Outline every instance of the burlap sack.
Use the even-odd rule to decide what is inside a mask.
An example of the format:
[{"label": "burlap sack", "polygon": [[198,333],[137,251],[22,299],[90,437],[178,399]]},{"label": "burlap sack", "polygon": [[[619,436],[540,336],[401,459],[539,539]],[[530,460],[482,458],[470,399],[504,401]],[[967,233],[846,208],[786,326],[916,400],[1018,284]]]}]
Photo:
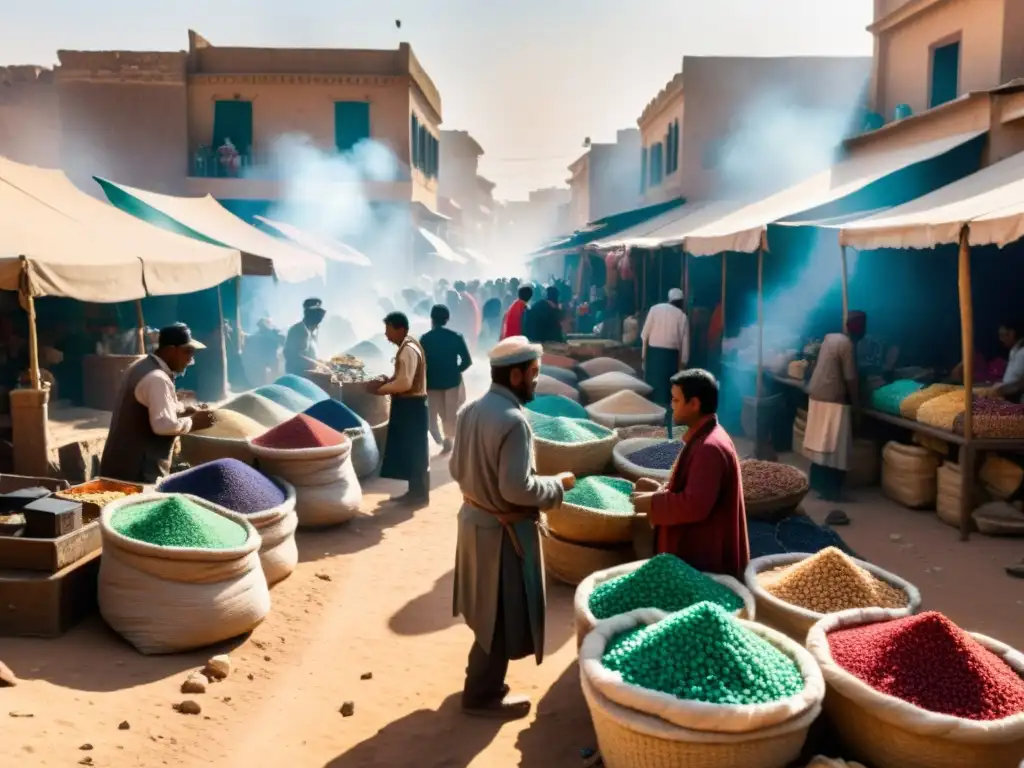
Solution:
[{"label": "burlap sack", "polygon": [[306,449],[277,449],[258,446],[250,440],[250,446],[257,460],[257,467],[266,474],[285,479],[295,487],[298,525],[304,528],[322,528],[344,523],[359,514],[362,497],[362,490],[351,461],[352,442],[348,438],[341,445]]},{"label": "burlap sack", "polygon": [[270,610],[270,596],[258,553],[261,539],[253,525],[242,516],[194,496],[184,496],[190,501],[238,523],[247,530],[247,539],[241,547],[225,550],[203,550],[157,546],[127,538],[113,529],[111,522],[120,509],[169,497],[165,494],[154,493],[130,496],[107,505],[102,511],[100,521],[103,550],[98,583],[98,597],[101,616],[110,626],[144,654],[176,653],[206,646],[249,632],[262,622]]},{"label": "burlap sack", "polygon": [[776,702],[747,705],[726,705],[682,699],[672,695],[640,687],[624,681],[620,673],[610,670],[602,664],[602,657],[608,643],[616,636],[634,628],[658,622],[666,616],[663,612],[642,609],[601,621],[586,637],[579,651],[580,675],[598,692],[612,702],[636,712],[654,716],[667,723],[700,732],[742,734],[783,724],[821,706],[825,691],[824,681],[815,661],[801,645],[780,633],[756,623],[737,619],[740,624],[773,645],[797,664],[804,679],[804,688],[798,693]]},{"label": "burlap sack", "polygon": [[262,567],[268,586],[272,586],[290,575],[296,568],[298,561],[298,552],[295,538],[295,534],[298,524],[298,517],[295,510],[296,500],[296,492],[294,486],[280,478],[273,478],[286,492],[286,501],[280,505],[261,512],[246,515],[246,519],[250,522],[260,535],[262,540],[259,555]]}]

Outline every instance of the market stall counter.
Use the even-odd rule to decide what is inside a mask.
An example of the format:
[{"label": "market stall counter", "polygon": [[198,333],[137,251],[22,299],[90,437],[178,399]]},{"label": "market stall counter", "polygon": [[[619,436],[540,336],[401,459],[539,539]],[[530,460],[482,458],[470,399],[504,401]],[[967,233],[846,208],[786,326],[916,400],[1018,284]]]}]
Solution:
[{"label": "market stall counter", "polygon": [[974,437],[969,440],[963,435],[899,416],[872,409],[862,409],[864,417],[921,435],[937,439],[958,447],[958,459],[961,470],[961,499],[965,500],[960,511],[960,531],[962,540],[968,540],[971,530],[971,521],[972,505],[966,501],[971,498],[972,482],[976,474],[978,452],[990,451],[1003,452],[1024,451],[1024,438],[996,438]]}]

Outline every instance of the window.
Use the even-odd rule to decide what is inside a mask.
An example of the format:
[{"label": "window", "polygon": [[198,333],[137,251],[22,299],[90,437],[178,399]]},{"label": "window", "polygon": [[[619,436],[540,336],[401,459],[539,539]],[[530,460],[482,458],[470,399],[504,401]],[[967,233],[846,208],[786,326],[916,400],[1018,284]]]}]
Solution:
[{"label": "window", "polygon": [[418,139],[419,133],[419,120],[414,113],[411,117],[410,128],[411,164],[412,168],[418,168],[421,162]]},{"label": "window", "polygon": [[342,152],[350,151],[359,143],[370,138],[370,106],[368,102],[361,102],[347,101],[345,102],[335,102],[335,140],[336,148]]},{"label": "window", "polygon": [[664,175],[664,158],[665,160],[664,145],[661,143],[657,143],[650,148],[649,161],[649,184],[651,188],[660,185]]},{"label": "window", "polygon": [[251,101],[230,100],[232,101],[215,101],[214,106],[214,120],[213,127],[212,148],[216,150],[224,145],[225,141],[229,139],[240,154],[247,155],[251,152],[253,137],[253,106]]},{"label": "window", "polygon": [[647,147],[643,147],[641,153],[641,173],[640,188],[641,194],[645,192],[647,188],[648,174],[648,151]]},{"label": "window", "polygon": [[930,107],[935,107],[958,98],[959,87],[960,41],[932,48]]},{"label": "window", "polygon": [[666,144],[667,148],[666,169],[666,174],[670,175],[679,169],[679,153],[680,147],[679,136],[679,122],[677,118],[674,122],[669,125],[667,140]]}]

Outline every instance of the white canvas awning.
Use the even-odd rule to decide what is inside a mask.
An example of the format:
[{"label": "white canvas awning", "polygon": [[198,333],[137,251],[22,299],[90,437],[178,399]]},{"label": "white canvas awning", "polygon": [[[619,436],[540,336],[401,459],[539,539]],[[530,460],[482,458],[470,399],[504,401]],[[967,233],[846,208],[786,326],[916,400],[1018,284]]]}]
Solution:
[{"label": "white canvas awning", "polygon": [[958,242],[964,225],[969,226],[969,243],[974,246],[995,245],[1002,247],[1024,237],[1024,153],[1019,153],[973,174],[898,207],[840,226],[840,244],[863,250],[886,248],[924,249]]},{"label": "white canvas awning", "polygon": [[367,267],[372,265],[370,259],[359,251],[339,241],[332,239],[330,241],[293,225],[256,215],[255,218],[301,246],[331,261]]},{"label": "white canvas awning", "polygon": [[651,219],[629,228],[607,239],[593,243],[597,248],[604,249],[620,247],[654,248],[681,243],[687,234],[723,216],[739,207],[736,202],[707,202],[689,203],[661,214]]},{"label": "white canvas awning", "polygon": [[755,252],[761,245],[768,225],[821,207],[850,195],[897,171],[937,157],[980,136],[984,132],[971,132],[903,148],[883,149],[841,161],[825,171],[758,201],[743,206],[686,234],[682,239],[663,241],[663,245],[683,243],[686,251],[696,256],[713,255],[724,251]]},{"label": "white canvas awning", "polygon": [[202,197],[178,197],[141,190],[96,177],[102,185],[108,185],[130,196],[208,239],[235,249],[244,254],[268,259],[272,262],[274,275],[282,281],[295,283],[324,276],[327,271],[323,257],[299,246],[276,238],[252,226],[230,212],[209,195]]},{"label": "white canvas awning", "polygon": [[444,240],[440,237],[420,226],[417,230],[419,234],[429,245],[433,250],[434,254],[447,261],[459,264],[467,264],[467,259],[460,255]]},{"label": "white canvas awning", "polygon": [[23,266],[27,273],[27,290],[33,296],[65,297],[93,303],[113,303],[137,299],[147,296],[142,261],[125,250],[118,238],[92,230],[33,198],[7,183],[0,180],[0,289],[16,291],[20,289]]},{"label": "white canvas awning", "polygon": [[[208,244],[166,231],[148,224],[79,190],[61,171],[24,165],[0,157],[0,179],[39,203],[91,230],[95,237],[114,237],[127,254],[141,260],[145,282],[145,290],[147,295],[179,295],[208,289],[239,275],[241,271],[241,255],[237,250]],[[80,249],[82,244],[75,244],[74,249]]]}]

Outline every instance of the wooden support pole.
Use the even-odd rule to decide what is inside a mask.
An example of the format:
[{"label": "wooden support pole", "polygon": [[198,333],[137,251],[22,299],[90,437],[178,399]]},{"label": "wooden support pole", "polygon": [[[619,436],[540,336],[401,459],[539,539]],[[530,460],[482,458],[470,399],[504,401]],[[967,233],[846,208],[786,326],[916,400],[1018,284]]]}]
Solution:
[{"label": "wooden support pole", "polygon": [[33,296],[29,293],[24,293],[26,310],[28,315],[29,351],[29,372],[32,389],[37,390],[41,389],[41,379],[39,361],[39,351],[37,327],[37,316]]},{"label": "wooden support pole", "polygon": [[136,300],[137,330],[137,353],[140,355],[146,355],[145,323],[141,298]]},{"label": "wooden support pole", "polygon": [[723,251],[721,255],[721,321],[722,325],[721,344],[724,348],[724,342],[726,334],[726,309],[727,287],[727,252]]},{"label": "wooden support pole", "polygon": [[647,250],[641,250],[642,279],[641,294],[641,304],[637,307],[638,315],[642,313],[646,308],[647,296]]},{"label": "wooden support pole", "polygon": [[962,340],[963,380],[965,391],[964,432],[964,443],[960,449],[961,488],[960,535],[961,540],[965,541],[969,538],[973,505],[973,489],[975,454],[972,444],[973,434],[974,346],[974,323],[970,265],[969,225],[965,225],[962,229],[960,235],[958,261],[958,287]]},{"label": "wooden support pole", "polygon": [[761,401],[763,382],[763,354],[764,320],[763,283],[763,264],[764,248],[762,243],[759,247],[757,256],[758,260],[757,267],[757,311],[758,333],[757,367],[756,396],[759,406]]},{"label": "wooden support pole", "polygon": [[242,305],[242,290],[241,277],[236,277],[234,281],[235,287],[235,335],[237,351],[240,355],[243,349],[241,303]]},{"label": "wooden support pole", "polygon": [[688,253],[684,251],[683,254],[683,280],[684,302],[684,310],[689,314],[691,306],[690,287],[690,274],[689,270],[690,264],[690,257]]},{"label": "wooden support pole", "polygon": [[842,312],[843,332],[847,333],[847,324],[849,312],[848,272],[847,246],[841,245],[841,268]]}]

